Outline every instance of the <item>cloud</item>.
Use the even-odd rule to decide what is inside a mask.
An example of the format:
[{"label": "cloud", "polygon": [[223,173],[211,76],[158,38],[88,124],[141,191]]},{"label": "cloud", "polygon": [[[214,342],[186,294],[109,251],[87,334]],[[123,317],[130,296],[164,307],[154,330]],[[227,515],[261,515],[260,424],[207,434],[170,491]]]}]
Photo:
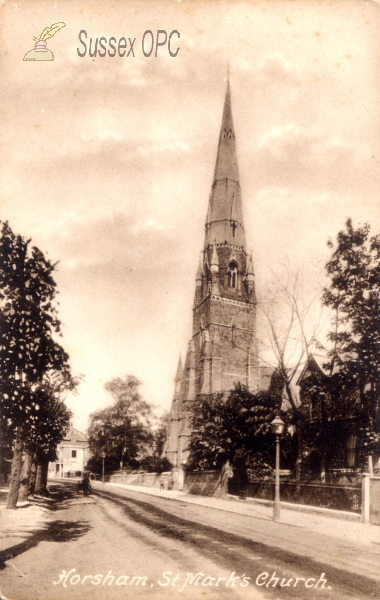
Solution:
[{"label": "cloud", "polygon": [[352,145],[337,136],[331,136],[315,127],[307,127],[294,123],[288,123],[285,125],[272,127],[260,140],[253,155],[254,166],[258,187],[274,186],[292,189],[342,191],[349,191],[354,188],[363,190],[362,178],[365,174],[367,186],[379,184],[379,177],[374,170],[371,172],[368,168],[368,164]]},{"label": "cloud", "polygon": [[266,55],[258,58],[256,76],[258,83],[267,83],[284,85],[289,86],[299,85],[301,75],[298,69],[291,63],[280,56],[272,55]]},{"label": "cloud", "polygon": [[160,270],[164,271],[169,267],[175,267],[178,260],[177,250],[181,244],[181,236],[169,226],[165,227],[151,219],[145,220],[117,213],[91,222],[85,222],[68,226],[58,239],[52,239],[51,243],[55,246],[55,252],[63,257],[62,267],[70,270],[74,268],[90,268],[113,265],[113,270],[126,269],[126,265],[130,265],[132,270],[139,271]]}]

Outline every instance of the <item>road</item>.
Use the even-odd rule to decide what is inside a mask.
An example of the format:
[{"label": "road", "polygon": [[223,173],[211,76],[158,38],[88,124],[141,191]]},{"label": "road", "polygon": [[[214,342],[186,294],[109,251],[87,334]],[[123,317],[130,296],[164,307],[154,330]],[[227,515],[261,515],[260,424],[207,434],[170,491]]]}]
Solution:
[{"label": "road", "polygon": [[[212,600],[225,598],[230,600],[299,598],[303,600],[326,599],[380,599],[379,583],[365,569],[368,560],[363,560],[363,569],[354,575],[349,567],[350,554],[335,556],[325,547],[325,561],[316,560],[310,548],[324,542],[316,538],[303,550],[296,527],[256,520],[253,528],[252,520],[245,516],[228,513],[183,502],[176,502],[127,490],[115,492],[97,489],[90,498],[77,497],[74,485],[54,483],[56,510],[44,530],[34,533],[22,543],[8,549],[4,557],[8,561],[0,573],[1,591],[7,600],[55,600],[70,598],[90,599],[149,598],[163,600],[174,598]],[[356,551],[351,548],[352,559]]]}]

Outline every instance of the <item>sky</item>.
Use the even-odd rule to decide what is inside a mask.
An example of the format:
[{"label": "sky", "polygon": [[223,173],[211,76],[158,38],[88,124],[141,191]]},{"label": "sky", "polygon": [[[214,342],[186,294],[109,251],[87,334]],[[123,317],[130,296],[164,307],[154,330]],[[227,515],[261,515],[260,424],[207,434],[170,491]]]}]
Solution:
[{"label": "sky", "polygon": [[[1,3],[0,32],[1,103],[0,220],[8,220],[14,232],[29,238],[54,262],[59,261],[55,276],[59,292],[59,315],[62,322],[63,345],[69,354],[73,373],[85,376],[77,395],[66,400],[75,413],[74,426],[85,431],[89,413],[112,403],[103,386],[110,379],[132,373],[140,379],[144,398],[156,406],[158,413],[170,409],[179,354],[184,357],[190,336],[195,276],[204,237],[204,227],[215,162],[228,70],[229,74],[248,250],[252,251],[259,295],[283,259],[310,272],[328,257],[327,239],[334,238],[349,216],[357,224],[369,221],[374,234],[380,231],[379,191],[380,187],[380,11],[378,3],[361,1],[270,0],[259,2],[129,0],[125,1],[27,0]],[[129,56],[90,57],[78,39],[83,29],[89,38],[112,38],[137,38]],[[54,55],[54,61],[22,61],[44,28],[60,21],[67,25],[46,43]],[[175,57],[169,55],[167,45],[157,47],[157,56],[143,56],[142,39],[146,30],[173,32],[171,50],[180,49]],[[149,54],[148,33],[143,50]]]}]

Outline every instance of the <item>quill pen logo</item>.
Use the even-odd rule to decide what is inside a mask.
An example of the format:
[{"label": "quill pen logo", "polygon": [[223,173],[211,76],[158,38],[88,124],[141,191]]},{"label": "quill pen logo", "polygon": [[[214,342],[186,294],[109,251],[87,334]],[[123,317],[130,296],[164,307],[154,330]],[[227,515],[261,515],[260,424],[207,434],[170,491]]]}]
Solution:
[{"label": "quill pen logo", "polygon": [[26,53],[23,60],[26,61],[50,61],[54,60],[53,52],[46,47],[46,40],[52,37],[62,28],[66,26],[66,24],[62,22],[59,22],[45,28],[38,39],[34,36],[35,44],[35,48]]}]

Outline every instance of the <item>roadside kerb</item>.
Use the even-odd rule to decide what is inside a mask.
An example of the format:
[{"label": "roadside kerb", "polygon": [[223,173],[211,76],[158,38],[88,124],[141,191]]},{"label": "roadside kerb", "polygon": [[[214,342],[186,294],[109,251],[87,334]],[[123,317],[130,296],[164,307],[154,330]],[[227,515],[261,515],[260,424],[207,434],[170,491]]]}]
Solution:
[{"label": "roadside kerb", "polygon": [[[282,525],[317,531],[325,535],[344,540],[349,540],[374,547],[373,545],[380,546],[380,527],[360,522],[350,521],[319,513],[310,513],[294,510],[289,510],[282,502],[281,519],[278,523]],[[124,489],[162,498],[199,505],[231,513],[239,514],[257,519],[272,521],[272,507],[252,502],[235,501],[232,496],[226,500],[192,495],[176,490],[170,491],[160,491],[156,489],[123,484],[93,482],[95,490],[118,488]]]}]

